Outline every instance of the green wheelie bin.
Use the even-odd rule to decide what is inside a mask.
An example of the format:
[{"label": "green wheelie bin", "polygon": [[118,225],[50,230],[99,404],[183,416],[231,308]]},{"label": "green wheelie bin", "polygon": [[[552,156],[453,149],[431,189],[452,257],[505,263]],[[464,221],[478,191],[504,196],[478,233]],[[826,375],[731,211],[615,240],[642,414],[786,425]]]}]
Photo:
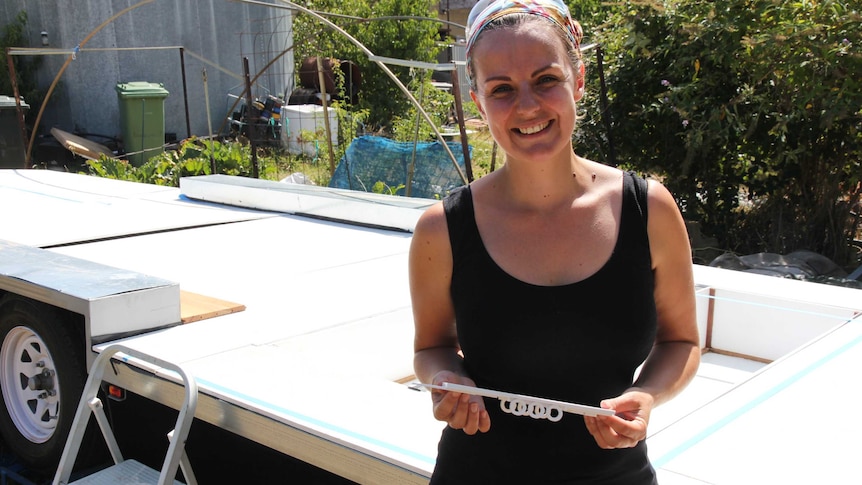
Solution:
[{"label": "green wheelie bin", "polygon": [[146,162],[151,157],[163,152],[165,140],[165,127],[164,100],[169,94],[162,83],[138,82],[125,82],[116,85],[120,110],[120,121],[124,146],[127,158],[132,165],[139,166]]}]

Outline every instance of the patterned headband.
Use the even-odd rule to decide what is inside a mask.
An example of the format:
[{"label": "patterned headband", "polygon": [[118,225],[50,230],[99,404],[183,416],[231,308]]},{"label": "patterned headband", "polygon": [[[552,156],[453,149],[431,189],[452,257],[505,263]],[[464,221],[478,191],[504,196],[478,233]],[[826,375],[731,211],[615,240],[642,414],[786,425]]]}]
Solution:
[{"label": "patterned headband", "polygon": [[572,46],[577,50],[584,34],[579,23],[571,18],[568,8],[562,0],[480,0],[473,8],[468,17],[466,32],[467,36],[466,55],[469,60],[471,50],[482,30],[493,21],[508,14],[527,14],[536,15],[546,19],[562,28]]}]

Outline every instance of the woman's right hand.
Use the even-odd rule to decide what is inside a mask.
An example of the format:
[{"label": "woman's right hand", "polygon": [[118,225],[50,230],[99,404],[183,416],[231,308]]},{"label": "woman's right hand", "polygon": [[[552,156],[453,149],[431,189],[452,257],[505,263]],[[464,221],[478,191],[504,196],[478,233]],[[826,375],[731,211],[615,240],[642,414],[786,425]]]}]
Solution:
[{"label": "woman's right hand", "polygon": [[[463,430],[467,435],[472,435],[478,432],[487,432],[490,428],[490,417],[485,407],[483,397],[437,389],[432,389],[433,412],[436,419],[447,422],[450,427]],[[450,371],[442,371],[433,376],[432,385],[441,385],[445,382],[475,387],[475,383],[473,380]]]}]

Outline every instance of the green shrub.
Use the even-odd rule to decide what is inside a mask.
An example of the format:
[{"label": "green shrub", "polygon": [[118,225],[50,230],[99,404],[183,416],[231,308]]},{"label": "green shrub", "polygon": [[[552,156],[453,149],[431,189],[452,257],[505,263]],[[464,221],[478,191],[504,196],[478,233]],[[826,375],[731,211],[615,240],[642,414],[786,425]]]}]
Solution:
[{"label": "green shrub", "polygon": [[[797,249],[811,249],[849,267],[857,263],[849,241],[858,236],[859,221],[853,217],[862,196],[862,53],[862,16],[846,1],[717,0],[695,1],[638,2],[617,15],[593,37],[605,48],[605,74],[609,88],[611,132],[607,132],[598,98],[599,89],[596,68],[590,75],[589,118],[583,122],[577,140],[590,157],[660,175],[684,208],[687,218],[699,220],[704,231],[717,239],[722,247],[742,253],[765,251],[784,253]],[[611,142],[617,159],[610,160]]]},{"label": "green shrub", "polygon": [[[215,161],[216,173],[240,176],[252,176],[253,172],[250,146],[235,142],[225,143],[217,141],[201,140],[193,137],[182,142],[177,150],[170,150],[153,157],[138,168],[126,161],[103,156],[98,160],[87,161],[89,174],[108,178],[167,186],[179,187],[179,178],[184,177],[211,174],[211,162]],[[276,162],[267,156],[258,159],[260,179],[275,179],[278,175]]]},{"label": "green shrub", "polygon": [[[356,39],[377,56],[418,61],[435,62],[440,48],[438,44],[438,22],[418,19],[436,16],[435,3],[428,0],[381,0],[373,2],[366,0],[319,0],[312,6],[315,10],[343,16],[328,18]],[[294,38],[297,64],[307,57],[318,56],[352,61],[360,67],[362,74],[362,87],[359,93],[359,108],[367,112],[364,121],[371,127],[388,129],[393,119],[410,109],[410,102],[388,75],[361,50],[345,37],[324,25],[318,20],[308,15],[300,14],[294,20]],[[410,68],[399,66],[387,66],[405,86],[409,80]]]}]

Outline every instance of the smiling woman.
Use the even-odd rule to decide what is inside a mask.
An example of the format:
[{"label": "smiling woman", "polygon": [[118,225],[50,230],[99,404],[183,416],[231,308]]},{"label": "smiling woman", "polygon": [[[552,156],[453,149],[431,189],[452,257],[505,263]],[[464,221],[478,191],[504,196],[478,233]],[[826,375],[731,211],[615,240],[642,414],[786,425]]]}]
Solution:
[{"label": "smiling woman", "polygon": [[[568,155],[572,150],[566,134],[574,131],[576,118],[575,103],[582,98],[584,86],[584,64],[568,62],[564,48],[555,36],[551,27],[537,29],[521,22],[511,27],[518,35],[506,30],[493,30],[486,33],[473,51],[481,55],[472,63],[479,76],[472,82],[476,86],[470,93],[483,117],[497,121],[489,124],[492,134],[511,161],[513,157],[520,158],[540,159],[543,153],[550,155]],[[518,70],[513,70],[506,64],[510,56],[520,60]],[[515,17],[526,20],[530,17]]]},{"label": "smiling woman", "polygon": [[[473,100],[506,158],[505,166],[458,190],[425,212],[416,225],[409,261],[415,331],[414,366],[418,379],[435,387],[432,396],[434,418],[448,423],[441,437],[432,483],[526,482],[655,484],[644,441],[652,408],[679,393],[693,377],[700,359],[689,243],[682,217],[670,193],[660,184],[578,156],[573,150],[572,135],[577,123],[576,104],[584,95],[584,65],[580,59],[581,30],[560,0],[508,1],[480,2],[471,13],[468,28],[467,63]],[[604,408],[610,415],[564,416],[558,421],[530,419],[471,393],[457,391],[462,385]]]}]

